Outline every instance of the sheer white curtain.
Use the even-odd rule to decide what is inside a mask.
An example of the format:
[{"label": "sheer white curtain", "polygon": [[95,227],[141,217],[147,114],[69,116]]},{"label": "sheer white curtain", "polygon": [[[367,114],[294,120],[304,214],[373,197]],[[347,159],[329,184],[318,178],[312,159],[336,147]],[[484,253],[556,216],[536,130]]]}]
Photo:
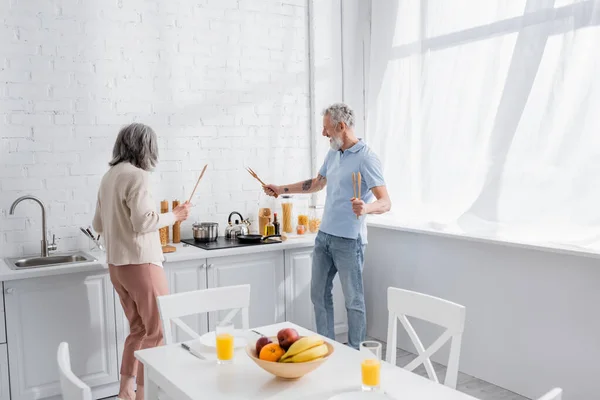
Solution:
[{"label": "sheer white curtain", "polygon": [[372,0],[371,39],[367,96],[367,140],[382,159],[393,203],[394,216],[406,224],[516,241],[564,244],[600,249],[600,50],[600,0]]}]

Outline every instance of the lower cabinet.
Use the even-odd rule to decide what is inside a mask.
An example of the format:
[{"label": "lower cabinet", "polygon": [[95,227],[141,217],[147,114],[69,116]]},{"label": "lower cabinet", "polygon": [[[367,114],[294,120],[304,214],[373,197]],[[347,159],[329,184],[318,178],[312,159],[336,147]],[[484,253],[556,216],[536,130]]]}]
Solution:
[{"label": "lower cabinet", "polygon": [[[303,248],[286,251],[285,260],[286,313],[286,320],[315,331],[316,331],[314,312],[310,294],[312,269],[312,248]],[[337,340],[342,342],[346,341],[348,329],[347,319],[347,315],[344,298],[339,279],[339,274],[335,276],[333,290],[334,316],[335,331]]]},{"label": "lower cabinet", "polygon": [[10,400],[9,372],[8,355],[7,344],[0,344],[0,400]]},{"label": "lower cabinet", "polygon": [[[207,282],[209,288],[244,284],[251,284],[250,297],[249,317],[250,327],[256,327],[285,321],[285,293],[283,284],[284,280],[284,251],[272,251],[270,252],[239,256],[207,259]],[[226,311],[219,315],[212,313],[209,319],[209,329],[214,331],[216,324],[228,313]],[[235,326],[241,326],[241,312],[234,319]]]},{"label": "lower cabinet", "polygon": [[[174,262],[166,264],[165,267],[171,293],[179,293],[194,290],[244,284],[251,284],[251,290],[249,320],[252,327],[276,323],[285,321],[285,293],[282,283],[284,279],[284,258],[283,251],[276,251],[262,253],[236,256],[212,258],[199,261]],[[219,315],[212,313],[208,315],[196,315],[182,318],[183,321],[200,334],[213,330],[216,324],[226,315],[226,311]],[[177,341],[190,339],[175,326],[174,330]],[[234,318],[235,326],[241,326],[241,313]]]},{"label": "lower cabinet", "polygon": [[[72,369],[75,374],[91,387],[97,388],[118,382],[117,351],[113,289],[107,271],[78,273],[5,282],[4,291],[10,382],[11,400],[61,398],[56,354],[59,342],[69,342]],[[5,363],[2,367],[1,391],[5,393]],[[0,349],[0,361],[3,355]]]}]

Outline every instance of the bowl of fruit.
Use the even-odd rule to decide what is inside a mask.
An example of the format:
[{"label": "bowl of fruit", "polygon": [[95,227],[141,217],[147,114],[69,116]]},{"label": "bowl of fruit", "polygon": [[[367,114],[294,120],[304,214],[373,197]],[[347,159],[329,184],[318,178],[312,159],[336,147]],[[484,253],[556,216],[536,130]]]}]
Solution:
[{"label": "bowl of fruit", "polygon": [[296,330],[292,328],[286,328],[279,331],[276,337],[268,337],[264,336],[260,338],[254,343],[251,342],[246,345],[246,352],[251,359],[260,367],[266,371],[280,378],[289,379],[297,379],[311,372],[316,369],[326,361],[334,351],[333,346],[318,335],[306,336],[299,336]]}]

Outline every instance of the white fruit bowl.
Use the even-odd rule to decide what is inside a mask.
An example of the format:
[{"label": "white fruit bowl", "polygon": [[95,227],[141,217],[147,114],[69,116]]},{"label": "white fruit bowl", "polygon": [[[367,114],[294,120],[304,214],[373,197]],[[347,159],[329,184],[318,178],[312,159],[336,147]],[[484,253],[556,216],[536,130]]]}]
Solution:
[{"label": "white fruit bowl", "polygon": [[[280,378],[287,379],[297,379],[313,371],[326,362],[334,351],[334,347],[327,341],[325,343],[328,349],[328,353],[323,358],[313,361],[298,363],[284,363],[262,360],[257,357],[255,342],[248,343],[246,347],[246,353],[256,364],[264,370]],[[277,343],[277,337],[268,337],[275,343]]]}]

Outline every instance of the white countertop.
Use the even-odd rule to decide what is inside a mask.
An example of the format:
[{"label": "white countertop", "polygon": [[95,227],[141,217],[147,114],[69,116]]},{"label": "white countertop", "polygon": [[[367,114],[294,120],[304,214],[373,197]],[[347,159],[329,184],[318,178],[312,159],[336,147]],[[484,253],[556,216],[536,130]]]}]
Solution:
[{"label": "white countertop", "polygon": [[[170,244],[177,248],[175,252],[164,254],[165,260],[165,267],[168,267],[168,263],[207,258],[211,258],[278,251],[297,248],[310,247],[314,245],[316,234],[307,234],[300,236],[293,236],[281,243],[241,247],[224,249],[206,250],[191,245],[179,244]],[[67,265],[60,265],[49,267],[45,267],[17,270],[10,269],[2,257],[0,260],[0,281],[5,281],[70,273],[108,270],[104,252],[81,250],[97,259],[96,261]]]}]

